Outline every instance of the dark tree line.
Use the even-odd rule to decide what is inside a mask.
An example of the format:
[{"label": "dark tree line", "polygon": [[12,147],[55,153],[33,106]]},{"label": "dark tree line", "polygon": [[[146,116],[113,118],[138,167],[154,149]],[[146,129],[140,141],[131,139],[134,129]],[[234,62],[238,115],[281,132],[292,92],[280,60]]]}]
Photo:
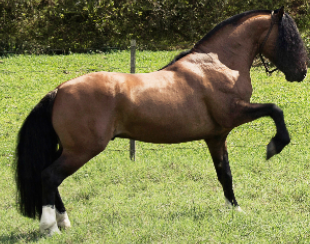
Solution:
[{"label": "dark tree line", "polygon": [[150,0],[64,0],[0,0],[0,53],[13,52],[21,53],[25,52],[44,53],[52,51],[67,52],[82,52],[86,50],[103,50],[108,47],[127,48],[131,39],[135,38],[142,49],[163,49],[188,47],[196,42],[218,23],[231,16],[251,9],[276,9],[283,5],[295,20],[301,32],[305,33],[304,38],[310,48],[309,32],[310,34],[310,5],[307,0],[193,0],[164,0],[160,1]]}]

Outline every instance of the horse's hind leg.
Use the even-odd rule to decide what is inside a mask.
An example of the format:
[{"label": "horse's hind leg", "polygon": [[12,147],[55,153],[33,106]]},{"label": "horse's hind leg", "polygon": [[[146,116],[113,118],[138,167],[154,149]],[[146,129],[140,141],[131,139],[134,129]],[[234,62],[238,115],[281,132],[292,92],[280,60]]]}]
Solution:
[{"label": "horse's hind leg", "polygon": [[[56,216],[57,224],[59,228],[67,228],[71,227],[71,224],[69,219],[63,202],[60,195],[59,190],[57,187],[56,192],[55,198]],[[61,145],[60,145],[57,154],[55,156],[55,160],[59,158],[61,155],[63,151],[63,149]],[[60,142],[58,143],[60,144]]]},{"label": "horse's hind leg", "polygon": [[235,198],[233,190],[232,177],[228,159],[228,154],[226,146],[226,139],[227,135],[223,136],[221,136],[206,140],[207,145],[208,145],[214,164],[217,173],[218,179],[220,182],[223,188],[225,199],[226,197],[226,202],[231,206],[236,207],[234,208],[238,211],[242,211],[237,202]]},{"label": "horse's hind leg", "polygon": [[60,208],[60,211],[64,210],[64,206],[60,202],[60,195],[57,197],[58,187],[62,182],[66,178],[72,174],[95,155],[91,155],[81,153],[77,153],[70,151],[66,151],[64,150],[61,156],[53,163],[48,167],[42,171],[41,175],[42,185],[42,215],[40,221],[40,232],[44,234],[52,235],[55,233],[59,233],[56,216],[56,209],[55,207],[57,198],[57,207]]},{"label": "horse's hind leg", "polygon": [[55,204],[56,210],[56,218],[57,224],[59,228],[67,228],[71,227],[71,224],[69,218],[62,200],[59,191],[57,187],[56,194]]}]

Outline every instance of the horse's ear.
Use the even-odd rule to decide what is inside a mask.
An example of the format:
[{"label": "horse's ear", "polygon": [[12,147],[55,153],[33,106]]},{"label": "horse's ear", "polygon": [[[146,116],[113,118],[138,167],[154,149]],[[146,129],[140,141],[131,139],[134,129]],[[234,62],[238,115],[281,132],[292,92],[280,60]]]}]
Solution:
[{"label": "horse's ear", "polygon": [[281,21],[284,14],[284,6],[283,6],[279,9],[274,11],[274,12],[276,15],[279,21]]}]

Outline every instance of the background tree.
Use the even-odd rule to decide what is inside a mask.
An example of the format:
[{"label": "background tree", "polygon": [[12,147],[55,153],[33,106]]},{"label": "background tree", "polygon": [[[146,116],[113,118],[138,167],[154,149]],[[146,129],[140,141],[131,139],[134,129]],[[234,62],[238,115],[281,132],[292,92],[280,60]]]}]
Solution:
[{"label": "background tree", "polygon": [[19,53],[28,52],[32,53],[57,52],[61,53],[70,51],[77,52],[84,52],[88,50],[104,50],[108,47],[127,48],[130,39],[135,38],[140,48],[157,49],[185,48],[191,46],[201,38],[218,23],[231,16],[251,9],[276,9],[283,5],[285,9],[295,20],[302,33],[308,49],[310,49],[310,8],[307,0],[246,0],[218,0],[164,0],[160,1],[152,0],[82,0],[78,1],[70,0],[0,0],[0,53],[15,52]]}]

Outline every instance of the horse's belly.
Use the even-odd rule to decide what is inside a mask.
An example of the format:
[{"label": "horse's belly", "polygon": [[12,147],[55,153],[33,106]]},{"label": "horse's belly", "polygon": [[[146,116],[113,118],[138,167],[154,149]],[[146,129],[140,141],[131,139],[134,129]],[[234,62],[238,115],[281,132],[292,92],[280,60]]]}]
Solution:
[{"label": "horse's belly", "polygon": [[117,111],[116,128],[114,136],[130,138],[143,141],[157,143],[176,143],[205,138],[215,132],[215,125],[211,117],[204,99],[205,94],[195,86],[189,86],[185,80],[179,79],[160,77],[155,80],[150,76],[142,77],[149,82],[143,82],[139,85],[130,85],[127,81],[127,86],[122,85],[118,97],[116,109]]},{"label": "horse's belly", "polygon": [[127,119],[120,127],[119,133],[121,137],[125,137],[147,142],[160,143],[177,143],[195,140],[204,139],[216,133],[216,127],[210,118],[206,115],[187,113],[174,113],[168,114],[164,112],[152,115],[148,114],[140,114],[140,116],[137,114],[133,115],[132,119]]}]

